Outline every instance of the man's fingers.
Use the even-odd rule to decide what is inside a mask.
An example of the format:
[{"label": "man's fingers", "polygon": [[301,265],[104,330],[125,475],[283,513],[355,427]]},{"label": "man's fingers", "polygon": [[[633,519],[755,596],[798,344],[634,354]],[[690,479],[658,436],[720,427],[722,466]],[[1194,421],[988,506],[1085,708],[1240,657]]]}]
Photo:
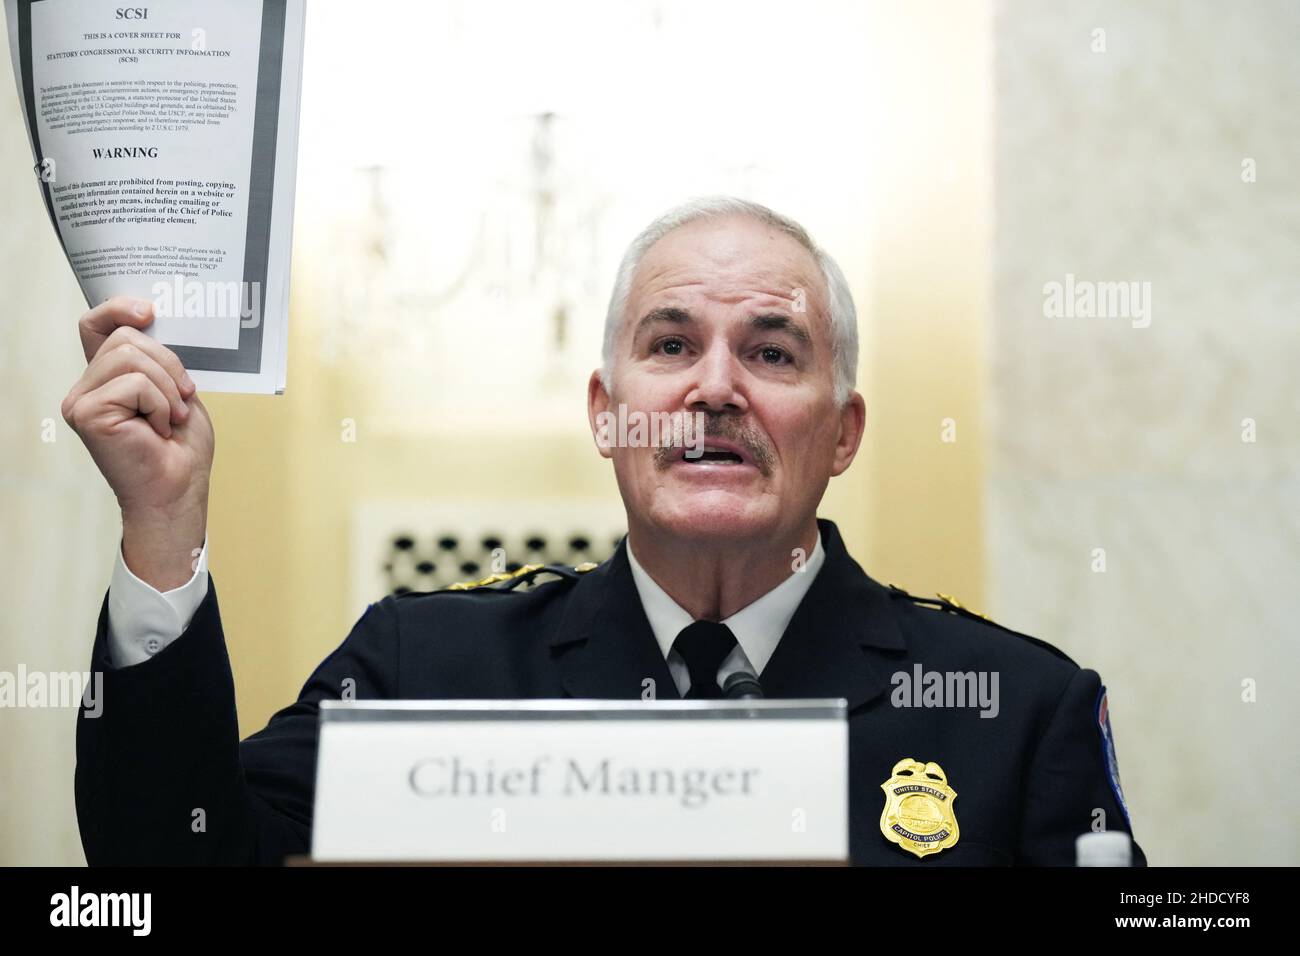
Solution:
[{"label": "man's fingers", "polygon": [[[68,400],[74,402],[82,395],[97,389],[113,378],[132,372],[140,372],[146,375],[166,398],[170,406],[169,417],[172,424],[179,424],[187,419],[189,412],[176,381],[150,353],[145,351],[137,342],[125,341],[116,344],[110,336],[109,342],[98,353],[69,394]],[[139,333],[134,333],[139,337],[146,338]],[[150,340],[152,345],[162,348]]]},{"label": "man's fingers", "polygon": [[121,326],[111,333],[100,348],[98,355],[103,355],[124,344],[132,345],[150,357],[165,370],[175,383],[182,398],[187,399],[193,396],[196,390],[195,385],[175,352],[143,332],[128,326]]},{"label": "man's fingers", "polygon": [[94,391],[88,392],[72,404],[68,419],[78,434],[95,424],[108,429],[138,415],[143,415],[156,432],[164,438],[172,438],[171,408],[161,390],[142,372],[128,372],[110,379]]},{"label": "man's fingers", "polygon": [[86,312],[79,321],[79,333],[85,356],[88,364],[113,331],[122,326],[129,326],[137,329],[145,327],[154,320],[153,303],[124,296],[115,296]]}]

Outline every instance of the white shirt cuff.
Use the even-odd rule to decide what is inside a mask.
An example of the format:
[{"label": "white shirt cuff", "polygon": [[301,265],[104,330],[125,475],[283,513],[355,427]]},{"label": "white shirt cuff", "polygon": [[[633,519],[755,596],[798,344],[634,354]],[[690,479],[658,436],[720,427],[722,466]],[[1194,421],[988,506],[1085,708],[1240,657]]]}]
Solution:
[{"label": "white shirt cuff", "polygon": [[108,645],[110,660],[115,669],[146,662],[183,633],[208,592],[207,537],[193,565],[194,573],[188,583],[167,592],[160,592],[134,575],[126,565],[120,545],[118,550],[108,596]]}]

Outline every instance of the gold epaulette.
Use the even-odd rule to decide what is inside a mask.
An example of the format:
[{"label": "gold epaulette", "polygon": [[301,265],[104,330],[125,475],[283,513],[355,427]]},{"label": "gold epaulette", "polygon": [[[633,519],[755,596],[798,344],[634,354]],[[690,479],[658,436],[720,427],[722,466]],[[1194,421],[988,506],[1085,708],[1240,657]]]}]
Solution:
[{"label": "gold epaulette", "polygon": [[575,580],[577,576],[595,569],[598,565],[594,562],[585,562],[576,566],[532,564],[523,566],[512,572],[495,573],[476,581],[458,582],[447,586],[444,590],[455,591],[467,591],[496,585],[506,582],[510,582],[503,590],[509,590],[540,573],[547,572]]},{"label": "gold epaulette", "polygon": [[963,611],[967,612],[992,623],[992,619],[986,615],[973,609],[968,608],[952,596],[944,594],[936,591],[936,595],[939,600],[959,611]]},{"label": "gold epaulette", "polygon": [[983,614],[968,608],[950,595],[937,593],[935,598],[925,598],[916,596],[892,584],[887,584],[891,595],[921,605],[937,609],[989,625],[1003,632],[1014,635],[1028,641],[1073,664],[1075,663],[1070,657],[1054,645],[1028,634],[1013,629],[997,622]]},{"label": "gold epaulette", "polygon": [[891,592],[898,596],[908,599],[916,603],[930,606],[960,614],[964,616],[974,617],[992,624],[996,623],[986,615],[967,607],[954,597],[937,591],[935,599],[919,597],[911,594],[903,589],[891,583],[887,585]]}]

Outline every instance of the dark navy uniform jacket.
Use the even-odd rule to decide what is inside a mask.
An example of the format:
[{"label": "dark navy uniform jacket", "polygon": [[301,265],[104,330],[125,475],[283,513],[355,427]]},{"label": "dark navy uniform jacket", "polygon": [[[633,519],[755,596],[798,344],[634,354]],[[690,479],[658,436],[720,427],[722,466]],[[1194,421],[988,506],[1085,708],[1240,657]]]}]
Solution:
[{"label": "dark navy uniform jacket", "polygon": [[[474,589],[388,597],[370,606],[346,639],[309,677],[296,702],[275,714],[263,731],[239,741],[234,686],[213,586],[182,635],[145,663],[113,670],[107,653],[107,602],[99,617],[92,668],[104,674],[102,715],[78,718],[76,802],[83,847],[89,864],[275,864],[309,850],[320,700],[341,698],[348,686],[362,699],[641,698],[646,677],[653,679],[660,699],[679,695],[642,608],[623,543],[610,560],[583,575],[572,571],[529,590]],[[833,523],[819,521],[826,559],[759,679],[768,698],[845,697],[849,706],[850,850],[853,863],[873,865],[1074,865],[1074,839],[1102,822],[1105,828],[1130,830],[1107,740],[1100,678],[1048,644],[998,627],[950,605],[931,607],[869,578],[849,556]],[[884,838],[880,829],[884,783],[904,757],[941,765],[953,790],[961,839],[953,847],[919,859]],[[998,716],[980,717],[981,707],[902,707],[894,674],[913,674],[916,663],[926,671],[998,673]],[[1134,862],[1146,863],[1135,843]]]}]

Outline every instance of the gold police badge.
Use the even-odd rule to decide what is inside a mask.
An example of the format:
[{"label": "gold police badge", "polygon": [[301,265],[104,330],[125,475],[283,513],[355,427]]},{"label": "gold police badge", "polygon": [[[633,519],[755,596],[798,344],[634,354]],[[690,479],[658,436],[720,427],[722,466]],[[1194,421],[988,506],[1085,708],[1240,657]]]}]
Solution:
[{"label": "gold police badge", "polygon": [[894,765],[891,778],[880,786],[886,795],[880,822],[881,833],[889,840],[921,858],[953,846],[959,841],[959,829],[952,805],[958,794],[948,785],[945,773],[939,765],[932,762],[924,764],[911,758],[904,758]]}]

